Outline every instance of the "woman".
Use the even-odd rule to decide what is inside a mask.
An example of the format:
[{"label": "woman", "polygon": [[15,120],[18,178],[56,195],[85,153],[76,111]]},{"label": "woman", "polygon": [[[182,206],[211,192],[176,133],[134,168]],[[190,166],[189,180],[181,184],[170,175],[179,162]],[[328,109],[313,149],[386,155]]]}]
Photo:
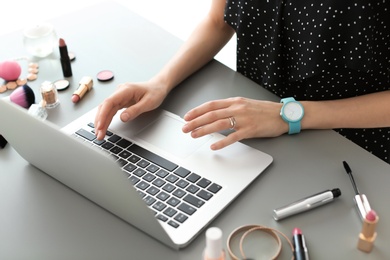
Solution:
[{"label": "woman", "polygon": [[[172,89],[186,78],[210,61],[235,33],[237,34],[237,71],[271,91],[282,98],[282,102],[270,102],[238,97],[208,102],[189,111],[184,118],[187,122],[183,128],[183,132],[191,134],[194,138],[233,127],[235,131],[219,142],[212,144],[211,149],[218,150],[242,139],[260,137],[275,137],[287,133],[293,134],[305,129],[333,129],[389,163],[390,161],[390,32],[388,18],[390,4],[384,1],[344,1],[330,0],[286,1],[259,1],[213,0],[208,14],[177,53],[160,72],[147,82],[121,84],[117,90],[100,105],[95,121],[97,138],[102,139],[114,115],[119,109],[126,108],[120,115],[122,121],[126,122],[133,119],[144,112],[157,108]],[[281,108],[287,103],[285,98],[292,98],[299,102],[295,106],[301,114],[298,118],[288,119],[288,113],[281,117]]]}]

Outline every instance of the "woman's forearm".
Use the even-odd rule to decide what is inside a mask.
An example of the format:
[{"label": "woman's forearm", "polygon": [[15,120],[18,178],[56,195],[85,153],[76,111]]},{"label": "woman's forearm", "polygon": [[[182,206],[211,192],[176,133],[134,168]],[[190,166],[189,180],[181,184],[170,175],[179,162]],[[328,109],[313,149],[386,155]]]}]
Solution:
[{"label": "woman's forearm", "polygon": [[189,76],[198,70],[214,58],[214,57],[231,38],[234,34],[234,30],[224,22],[224,11],[225,1],[221,0],[213,0],[209,13],[197,27],[188,39],[174,56],[152,80],[165,87],[168,92],[177,85]]},{"label": "woman's forearm", "polygon": [[386,127],[390,127],[390,90],[388,91],[379,92],[361,96],[337,100],[321,101],[301,101],[305,109],[305,115],[302,121],[302,129],[324,129],[347,128],[365,128]]}]

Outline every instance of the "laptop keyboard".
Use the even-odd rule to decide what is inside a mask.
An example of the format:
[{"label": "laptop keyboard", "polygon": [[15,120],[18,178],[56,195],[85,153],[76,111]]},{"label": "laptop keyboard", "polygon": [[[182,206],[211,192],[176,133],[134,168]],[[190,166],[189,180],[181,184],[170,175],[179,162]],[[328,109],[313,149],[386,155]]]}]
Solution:
[{"label": "laptop keyboard", "polygon": [[159,220],[167,223],[174,228],[178,228],[182,224],[190,217],[195,214],[197,210],[210,200],[223,187],[215,183],[154,153],[149,151],[118,135],[108,130],[104,140],[97,140],[94,131],[94,127],[93,123],[89,123],[85,128],[82,128],[75,132],[74,136],[84,141],[90,142],[94,147],[98,147],[104,151],[108,152],[113,159],[121,166],[124,173],[128,178],[146,203],[153,211]]}]

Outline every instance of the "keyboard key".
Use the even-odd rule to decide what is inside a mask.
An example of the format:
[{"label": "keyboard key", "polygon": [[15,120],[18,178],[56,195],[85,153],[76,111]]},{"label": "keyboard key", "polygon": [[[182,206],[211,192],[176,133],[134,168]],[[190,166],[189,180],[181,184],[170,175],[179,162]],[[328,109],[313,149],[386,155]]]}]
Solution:
[{"label": "keyboard key", "polygon": [[175,228],[180,227],[178,226],[180,225],[175,222],[171,220],[171,221],[168,222],[169,225]]},{"label": "keyboard key", "polygon": [[169,194],[166,193],[162,191],[162,192],[159,193],[156,197],[161,200],[164,201],[168,199],[170,197]]},{"label": "keyboard key", "polygon": [[96,139],[96,136],[92,133],[82,128],[77,131],[76,130],[76,134],[90,141],[92,141]]},{"label": "keyboard key", "polygon": [[143,190],[147,189],[147,188],[151,185],[143,181],[142,181],[136,185],[137,188]]},{"label": "keyboard key", "polygon": [[159,178],[158,178],[153,181],[153,185],[155,185],[155,186],[159,187],[163,186],[166,182],[163,180]]},{"label": "keyboard key", "polygon": [[189,185],[189,182],[188,182],[184,180],[180,180],[176,183],[176,187],[177,186],[184,189],[186,187]]},{"label": "keyboard key", "polygon": [[158,170],[160,169],[160,168],[153,164],[152,164],[148,166],[146,170],[148,170],[150,172],[154,173]]},{"label": "keyboard key", "polygon": [[191,175],[187,177],[187,180],[193,183],[194,183],[200,179],[201,178],[198,174],[194,173],[191,174]]},{"label": "keyboard key", "polygon": [[168,183],[163,187],[163,191],[164,190],[170,193],[177,188],[173,185],[169,183]]},{"label": "keyboard key", "polygon": [[140,181],[140,179],[139,178],[135,176],[131,176],[129,179],[132,183],[134,185]]},{"label": "keyboard key", "polygon": [[166,205],[163,203],[159,201],[157,201],[153,206],[153,208],[159,211],[162,211],[165,207],[166,209]]},{"label": "keyboard key", "polygon": [[185,213],[189,215],[191,215],[196,212],[196,209],[189,205],[183,202],[183,203],[180,204],[178,208],[180,210]]},{"label": "keyboard key", "polygon": [[141,159],[141,158],[135,155],[133,155],[129,158],[128,159],[129,161],[135,164],[136,163]]},{"label": "keyboard key", "polygon": [[123,168],[123,169],[129,172],[130,172],[134,171],[137,167],[134,165],[130,163],[129,163],[124,167]]},{"label": "keyboard key", "polygon": [[172,197],[170,198],[165,202],[168,204],[174,207],[176,207],[180,202],[180,200],[175,198],[176,197]]},{"label": "keyboard key", "polygon": [[185,196],[183,200],[198,208],[199,208],[204,205],[205,202],[203,200],[199,199],[194,196],[190,194],[189,194]]},{"label": "keyboard key", "polygon": [[182,223],[184,223],[188,218],[187,216],[181,213],[180,213],[176,215],[174,219],[179,222]]},{"label": "keyboard key", "polygon": [[157,188],[153,186],[149,187],[146,191],[148,194],[152,195],[156,195],[160,190]]},{"label": "keyboard key", "polygon": [[122,159],[120,159],[116,161],[120,166],[121,167],[125,166],[127,163],[128,162]]},{"label": "keyboard key", "polygon": [[180,167],[174,171],[175,174],[183,178],[185,178],[190,172],[190,171],[182,167]]},{"label": "keyboard key", "polygon": [[177,197],[180,198],[182,198],[186,193],[185,191],[178,188],[178,189],[175,190],[172,194]]},{"label": "keyboard key", "polygon": [[199,186],[203,188],[206,188],[209,184],[210,186],[211,181],[207,179],[203,178],[196,184]]},{"label": "keyboard key", "polygon": [[177,212],[178,211],[170,207],[166,208],[168,209],[165,209],[163,213],[169,217],[173,217]]},{"label": "keyboard key", "polygon": [[141,198],[144,198],[146,195],[147,194],[143,192],[139,190],[138,189],[138,193]]},{"label": "keyboard key", "polygon": [[110,152],[115,154],[119,154],[123,149],[117,146],[115,146],[111,148],[110,151]]},{"label": "keyboard key", "polygon": [[214,183],[209,187],[208,186],[207,190],[213,192],[214,194],[218,192],[222,187],[219,185],[215,183]]},{"label": "keyboard key", "polygon": [[149,206],[151,206],[155,201],[156,203],[156,199],[150,196],[148,196],[144,198],[145,203]]},{"label": "keyboard key", "polygon": [[118,154],[119,156],[125,159],[127,159],[131,154],[131,153],[125,150],[124,150]]},{"label": "keyboard key", "polygon": [[138,162],[137,165],[138,166],[143,168],[147,167],[150,163],[145,160],[142,160]]},{"label": "keyboard key", "polygon": [[162,169],[161,169],[155,174],[158,176],[162,178],[165,178],[169,173],[166,171]]},{"label": "keyboard key", "polygon": [[132,173],[135,175],[139,177],[141,177],[147,172],[145,170],[138,168]]},{"label": "keyboard key", "polygon": [[159,215],[158,214],[156,218],[164,222],[165,222],[169,219],[168,218],[160,214]]},{"label": "keyboard key", "polygon": [[153,175],[149,173],[145,174],[147,175],[144,175],[143,179],[146,181],[150,182],[154,180],[156,177]]},{"label": "keyboard key", "polygon": [[213,196],[213,194],[204,190],[200,190],[197,194],[197,196],[207,201]]},{"label": "keyboard key", "polygon": [[193,194],[200,190],[200,188],[194,185],[190,185],[187,189],[186,187],[186,191],[193,193]]},{"label": "keyboard key", "polygon": [[101,147],[107,150],[110,150],[113,146],[114,148],[114,144],[110,142],[105,142]]},{"label": "keyboard key", "polygon": [[139,146],[134,144],[128,148],[128,150],[160,166],[168,170],[168,171],[172,171],[178,167],[177,165],[143,148]]},{"label": "keyboard key", "polygon": [[133,143],[125,139],[122,139],[115,144],[125,149],[126,148],[132,144]]},{"label": "keyboard key", "polygon": [[179,226],[180,225],[175,222],[176,221],[170,220],[168,223],[169,225],[175,228],[178,228]]},{"label": "keyboard key", "polygon": [[111,143],[115,143],[118,142],[121,138],[121,137],[115,134],[113,135],[107,139],[109,140],[107,141],[113,142]]},{"label": "keyboard key", "polygon": [[172,183],[174,183],[180,178],[172,174],[171,174],[165,179],[168,181]]},{"label": "keyboard key", "polygon": [[106,141],[104,139],[100,140],[96,139],[92,142],[95,144],[100,146],[101,145],[105,143]]}]

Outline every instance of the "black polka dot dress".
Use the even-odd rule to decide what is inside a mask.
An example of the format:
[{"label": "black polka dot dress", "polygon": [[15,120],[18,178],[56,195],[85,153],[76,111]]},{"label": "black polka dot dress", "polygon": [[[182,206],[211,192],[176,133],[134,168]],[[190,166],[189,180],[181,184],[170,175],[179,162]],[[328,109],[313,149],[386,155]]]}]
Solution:
[{"label": "black polka dot dress", "polygon": [[[367,0],[304,0],[300,1],[288,0],[226,0],[225,21],[236,30],[237,38],[237,71],[281,97],[293,96],[298,100],[330,100],[351,97],[390,89],[390,1],[386,0],[371,1]],[[390,163],[390,128],[371,128],[369,129],[334,129],[339,133],[366,149],[385,161]]]}]

